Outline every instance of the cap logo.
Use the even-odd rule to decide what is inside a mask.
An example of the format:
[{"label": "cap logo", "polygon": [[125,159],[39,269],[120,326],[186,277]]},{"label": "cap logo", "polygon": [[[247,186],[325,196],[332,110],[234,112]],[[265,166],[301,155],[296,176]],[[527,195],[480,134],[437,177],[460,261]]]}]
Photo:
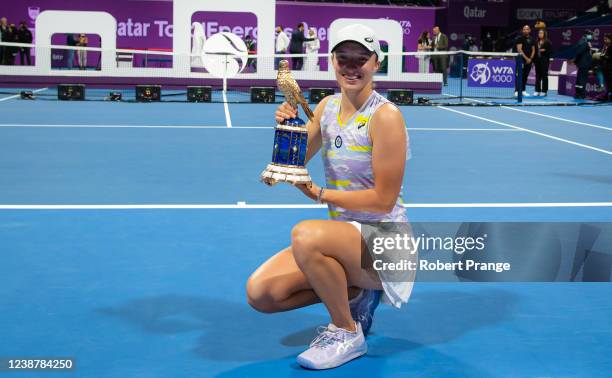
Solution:
[{"label": "cap logo", "polygon": [[373,38],[369,37],[364,38],[365,41],[369,43],[372,43],[374,41]]}]

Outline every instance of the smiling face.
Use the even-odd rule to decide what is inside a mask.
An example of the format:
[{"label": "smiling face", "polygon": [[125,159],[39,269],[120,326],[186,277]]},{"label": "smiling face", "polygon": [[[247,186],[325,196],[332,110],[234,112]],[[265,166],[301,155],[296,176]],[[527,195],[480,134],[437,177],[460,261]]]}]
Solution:
[{"label": "smiling face", "polygon": [[358,42],[347,41],[337,46],[334,50],[332,62],[334,67],[337,81],[342,89],[348,91],[360,91],[372,83],[372,78],[374,74],[379,68],[380,64],[377,60],[377,56]]}]

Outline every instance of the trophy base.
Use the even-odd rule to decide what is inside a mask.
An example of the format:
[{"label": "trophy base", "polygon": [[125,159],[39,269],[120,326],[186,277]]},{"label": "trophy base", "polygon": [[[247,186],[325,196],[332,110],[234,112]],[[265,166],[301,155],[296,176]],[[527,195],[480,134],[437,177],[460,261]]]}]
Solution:
[{"label": "trophy base", "polygon": [[268,165],[261,175],[261,181],[270,186],[274,185],[278,182],[285,182],[293,184],[307,184],[312,182],[312,180],[308,173],[307,169],[303,167],[292,167],[273,164],[268,164]]}]

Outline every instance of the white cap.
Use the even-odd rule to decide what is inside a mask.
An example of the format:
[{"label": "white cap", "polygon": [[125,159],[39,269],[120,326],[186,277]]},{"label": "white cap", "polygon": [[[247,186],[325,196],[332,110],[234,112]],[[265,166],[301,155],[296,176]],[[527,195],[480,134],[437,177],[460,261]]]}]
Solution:
[{"label": "white cap", "polygon": [[376,53],[379,62],[382,62],[383,58],[384,58],[381,50],[379,41],[372,29],[362,24],[352,24],[342,28],[337,32],[335,40],[330,51],[332,51],[340,44],[347,41],[354,41],[364,46],[369,51]]}]

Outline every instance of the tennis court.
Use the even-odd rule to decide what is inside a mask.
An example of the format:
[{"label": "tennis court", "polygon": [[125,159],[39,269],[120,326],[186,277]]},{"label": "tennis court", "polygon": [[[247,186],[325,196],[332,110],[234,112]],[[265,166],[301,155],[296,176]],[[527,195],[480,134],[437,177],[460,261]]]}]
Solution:
[{"label": "tennis court", "polygon": [[[289,243],[291,227],[302,219],[327,218],[326,208],[313,204],[290,185],[264,186],[258,176],[270,158],[276,104],[164,103],[26,101],[7,95],[0,99],[0,237],[2,244],[0,307],[1,336],[0,355],[74,356],[77,370],[64,376],[219,376],[224,377],[313,375],[296,364],[295,359],[315,335],[315,327],[328,321],[323,305],[273,315],[256,313],[245,301],[245,282],[249,274],[269,256]],[[555,107],[401,106],[411,141],[412,159],[408,162],[404,182],[404,197],[411,221],[612,221],[612,107],[588,105]],[[612,306],[612,287],[607,283],[416,283],[411,301],[400,310],[379,307],[366,356],[332,371],[313,373],[322,376],[587,377],[607,377],[612,369],[612,330],[609,317]],[[323,184],[322,164],[318,157],[308,166],[315,183]],[[38,95],[55,94],[55,88],[34,88]]]}]

